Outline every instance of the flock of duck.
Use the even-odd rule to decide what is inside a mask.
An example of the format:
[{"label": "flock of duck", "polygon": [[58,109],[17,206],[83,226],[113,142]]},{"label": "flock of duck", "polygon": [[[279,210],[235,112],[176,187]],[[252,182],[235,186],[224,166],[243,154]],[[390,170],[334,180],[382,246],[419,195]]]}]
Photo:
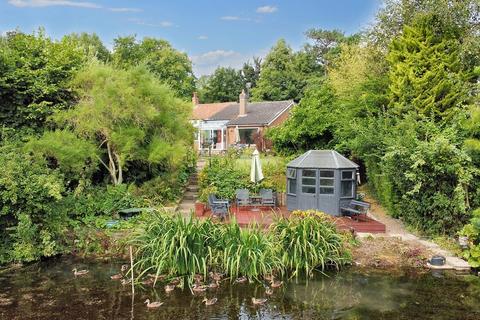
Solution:
[{"label": "flock of duck", "polygon": [[[208,284],[202,284],[203,275],[197,274],[194,277],[194,285],[191,287],[192,293],[199,293],[207,291],[209,289],[218,289],[221,281],[224,280],[224,275],[219,273],[210,272],[209,276],[212,281]],[[283,285],[283,281],[275,280],[273,275],[263,277],[270,285],[265,287],[265,295],[271,295],[274,293],[273,289],[281,287]],[[113,280],[120,280],[123,286],[124,285],[131,283],[131,279],[125,278],[125,273],[128,269],[128,265],[122,265],[119,273],[109,277]],[[166,276],[160,275],[148,274],[146,279],[140,283],[144,285],[155,285],[156,282],[165,280]],[[165,293],[169,293],[175,290],[175,288],[179,286],[180,282],[180,278],[175,278],[164,286]],[[147,308],[157,308],[164,304],[160,301],[151,302],[150,299],[146,299],[145,303]],[[267,298],[258,298],[252,297],[251,300],[253,305],[264,305],[268,300]],[[205,298],[201,301],[207,306],[211,306],[217,303],[218,299],[215,297],[210,299]],[[72,271],[75,277],[85,275],[89,273],[89,270],[78,270],[75,267]],[[236,279],[234,283],[244,283],[248,281],[248,279],[245,275]]]}]

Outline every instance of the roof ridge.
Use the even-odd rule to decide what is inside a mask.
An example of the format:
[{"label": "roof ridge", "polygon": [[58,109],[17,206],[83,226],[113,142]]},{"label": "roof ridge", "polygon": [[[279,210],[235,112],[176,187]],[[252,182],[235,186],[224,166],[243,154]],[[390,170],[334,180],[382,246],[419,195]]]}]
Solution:
[{"label": "roof ridge", "polygon": [[339,167],[339,163],[337,157],[337,152],[334,150],[330,150],[332,154],[332,158],[334,159],[335,164],[337,168]]}]

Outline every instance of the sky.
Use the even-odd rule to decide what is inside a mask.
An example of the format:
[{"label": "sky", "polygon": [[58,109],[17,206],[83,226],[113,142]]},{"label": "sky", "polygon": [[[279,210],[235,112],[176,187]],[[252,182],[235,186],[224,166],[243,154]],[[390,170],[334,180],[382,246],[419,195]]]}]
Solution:
[{"label": "sky", "polygon": [[0,33],[18,28],[24,32],[30,33],[43,26],[48,35],[55,39],[72,32],[97,33],[110,50],[113,46],[113,39],[119,36],[136,35],[139,39],[146,36],[166,39],[176,48],[187,53],[192,61],[196,76],[212,73],[217,66],[228,66],[239,68],[246,61],[255,56],[264,57],[279,38],[283,38],[295,49],[299,49],[307,41],[304,34],[309,28],[339,29],[349,34],[362,30],[372,23],[376,12],[381,5],[381,0],[235,0],[175,0],[171,1],[159,0],[39,0],[0,0]]}]

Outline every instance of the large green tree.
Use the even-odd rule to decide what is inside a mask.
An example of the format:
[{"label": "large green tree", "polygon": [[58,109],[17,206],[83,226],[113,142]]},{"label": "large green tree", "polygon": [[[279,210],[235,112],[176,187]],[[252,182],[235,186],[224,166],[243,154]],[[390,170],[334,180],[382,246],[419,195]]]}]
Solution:
[{"label": "large green tree", "polygon": [[85,61],[85,55],[74,43],[65,39],[56,42],[47,37],[41,29],[36,34],[25,34],[18,31],[10,32],[0,38],[0,126],[18,129],[31,129],[37,131],[42,131],[46,119],[56,111],[65,109],[71,106],[75,101],[73,93],[69,88],[69,82]]},{"label": "large green tree", "polygon": [[187,55],[173,48],[170,43],[164,40],[146,37],[142,41],[137,41],[135,36],[127,36],[114,39],[113,61],[115,65],[124,68],[128,68],[136,66],[140,64],[145,64],[150,71],[161,81],[171,87],[179,97],[186,99],[190,98],[195,88],[195,79],[192,69],[192,64]]},{"label": "large green tree", "polygon": [[[174,93],[167,87],[163,85],[143,66],[136,67],[126,70],[119,70],[109,66],[97,63],[93,63],[77,75],[73,83],[79,95],[79,103],[73,108],[56,114],[54,118],[59,125],[72,130],[77,136],[93,142],[98,146],[99,152],[103,155],[98,159],[108,172],[112,183],[116,185],[125,181],[125,175],[132,163],[152,166],[160,164],[166,171],[178,165],[185,155],[187,150],[191,146],[192,134],[191,126],[188,121],[191,113],[191,106],[175,97]],[[133,176],[128,180],[134,180]]]},{"label": "large green tree", "polygon": [[96,58],[101,61],[106,62],[111,60],[111,54],[109,50],[105,46],[97,34],[93,33],[89,34],[90,33],[81,32],[83,33],[72,33],[63,37],[64,40],[74,42],[76,46],[83,50],[86,56],[92,56]]},{"label": "large green tree", "polygon": [[224,102],[237,101],[240,93],[245,87],[245,83],[241,72],[232,68],[218,67],[211,76],[209,76],[205,84],[200,91],[200,100],[205,103],[218,102]]}]

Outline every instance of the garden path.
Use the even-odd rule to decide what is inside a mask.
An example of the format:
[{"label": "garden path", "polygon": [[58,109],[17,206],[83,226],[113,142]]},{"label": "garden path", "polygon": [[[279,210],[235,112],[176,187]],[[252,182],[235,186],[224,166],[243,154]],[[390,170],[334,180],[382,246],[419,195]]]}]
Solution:
[{"label": "garden path", "polygon": [[204,168],[205,164],[205,159],[199,158],[196,165],[196,170],[194,174],[190,178],[181,202],[180,202],[178,206],[178,210],[181,214],[185,216],[189,216],[191,212],[195,210],[195,203],[198,197],[199,186],[198,185],[198,173]]},{"label": "garden path", "polygon": [[437,244],[431,241],[409,232],[401,220],[390,217],[376,200],[367,196],[365,200],[372,204],[369,212],[369,216],[386,225],[386,235],[393,238],[398,238],[403,241],[412,243],[412,245],[421,245],[430,251],[434,255],[440,255],[446,257],[446,264],[442,267],[431,267],[437,269],[451,269],[461,271],[466,271],[470,270],[470,265],[462,259],[457,257],[451,252],[442,248]]}]

